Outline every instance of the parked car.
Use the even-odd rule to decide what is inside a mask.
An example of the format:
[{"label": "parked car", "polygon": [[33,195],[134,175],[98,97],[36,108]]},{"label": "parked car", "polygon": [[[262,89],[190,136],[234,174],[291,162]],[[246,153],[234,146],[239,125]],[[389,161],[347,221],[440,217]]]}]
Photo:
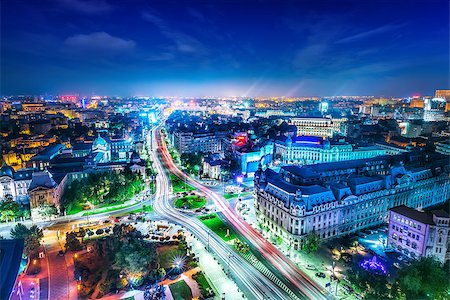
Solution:
[{"label": "parked car", "polygon": [[59,256],[64,256],[64,251],[63,250],[59,250],[58,255]]},{"label": "parked car", "polygon": [[402,261],[406,258],[405,257],[401,255],[396,258],[400,261]]},{"label": "parked car", "polygon": [[394,262],[393,265],[395,267],[399,269],[401,268],[399,263],[398,262]]},{"label": "parked car", "polygon": [[346,284],[345,285],[344,283],[343,288],[347,293],[353,293],[353,291],[354,291],[352,287]]},{"label": "parked car", "polygon": [[308,264],[306,267],[306,269],[310,270],[314,270],[317,268],[313,265]]},{"label": "parked car", "polygon": [[327,276],[322,272],[318,272],[314,275],[317,277],[321,278],[325,278]]}]

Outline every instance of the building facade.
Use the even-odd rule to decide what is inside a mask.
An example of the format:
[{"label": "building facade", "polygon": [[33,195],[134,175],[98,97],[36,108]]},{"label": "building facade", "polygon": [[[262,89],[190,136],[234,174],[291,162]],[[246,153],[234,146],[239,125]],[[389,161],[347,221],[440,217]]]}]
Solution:
[{"label": "building facade", "polygon": [[274,155],[277,160],[284,164],[296,164],[305,165],[319,163],[370,158],[377,156],[386,155],[386,150],[376,146],[362,147],[355,148],[347,142],[331,142],[328,140],[321,137],[307,136],[299,136],[292,138],[289,136],[275,142],[275,148]]},{"label": "building facade", "polygon": [[443,263],[450,259],[450,253],[448,252],[449,238],[449,231],[450,217],[447,211],[441,209],[429,211],[419,211],[409,207],[402,205],[390,209],[389,216],[388,244],[397,251],[412,258],[417,258],[425,256],[431,256]]},{"label": "building facade", "polygon": [[393,164],[388,157],[380,157],[371,159],[319,164],[310,166],[283,166],[278,173],[270,169],[256,171],[254,180],[256,193],[255,206],[258,222],[261,226],[266,227],[272,234],[280,237],[296,250],[301,248],[308,234],[313,231],[323,239],[350,234],[366,228],[379,225],[387,221],[389,209],[395,206],[406,205],[413,207],[427,207],[445,202],[450,195],[450,183],[448,163],[444,161],[444,165],[416,168]]},{"label": "building facade", "polygon": [[34,209],[38,209],[44,205],[53,205],[59,209],[60,209],[60,202],[67,178],[65,174],[59,178],[54,179],[54,176],[50,172],[46,170],[33,173],[31,182],[28,188],[28,192],[30,201],[30,206],[33,215]]},{"label": "building facade", "polygon": [[328,118],[312,117],[294,117],[296,118],[291,118],[289,124],[297,126],[297,135],[314,136],[327,137],[331,137],[335,134],[345,134],[346,130],[345,126],[347,119],[343,118],[337,119]]},{"label": "building facade", "polygon": [[239,168],[239,172],[243,175],[248,178],[252,178],[257,170],[260,163],[264,167],[268,167],[272,163],[274,148],[274,143],[269,142],[262,146],[257,147],[253,149],[247,149],[245,148],[237,149],[235,153],[235,158],[238,164]]},{"label": "building facade", "polygon": [[448,141],[440,142],[436,143],[436,152],[446,155],[450,155],[450,141],[446,140]]},{"label": "building facade", "polygon": [[199,152],[208,154],[213,153],[222,153],[222,140],[225,134],[221,132],[207,133],[199,133],[187,132],[175,131],[171,136],[171,141],[174,146],[180,154],[187,153],[192,153]]},{"label": "building facade", "polygon": [[28,193],[27,191],[31,181],[33,170],[29,169],[24,169],[16,171],[4,162],[3,163],[0,169],[0,201],[11,199],[17,202],[24,204],[28,203]]}]

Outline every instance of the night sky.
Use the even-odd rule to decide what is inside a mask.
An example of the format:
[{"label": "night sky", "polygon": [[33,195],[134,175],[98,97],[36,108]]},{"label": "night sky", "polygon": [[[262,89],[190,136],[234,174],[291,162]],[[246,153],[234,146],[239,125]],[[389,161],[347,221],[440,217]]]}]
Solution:
[{"label": "night sky", "polygon": [[234,96],[371,95],[402,96],[434,94],[434,89],[449,89],[449,2],[404,0],[382,1],[206,1],[62,0],[2,0],[1,5],[1,94],[47,94],[68,93],[112,95],[197,96],[211,95]]}]

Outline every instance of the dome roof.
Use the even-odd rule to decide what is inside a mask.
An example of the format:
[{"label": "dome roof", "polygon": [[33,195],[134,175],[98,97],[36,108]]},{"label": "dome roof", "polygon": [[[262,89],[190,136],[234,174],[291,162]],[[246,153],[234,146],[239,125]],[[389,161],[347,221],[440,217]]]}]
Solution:
[{"label": "dome roof", "polygon": [[14,170],[14,169],[6,164],[7,163],[3,161],[2,165],[0,169],[0,177],[5,176],[9,176],[9,177],[13,178]]}]

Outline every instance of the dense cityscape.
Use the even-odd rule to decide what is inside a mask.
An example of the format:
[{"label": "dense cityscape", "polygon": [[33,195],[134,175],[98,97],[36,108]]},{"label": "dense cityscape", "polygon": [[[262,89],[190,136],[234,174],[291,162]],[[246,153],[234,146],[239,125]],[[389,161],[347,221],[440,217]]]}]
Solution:
[{"label": "dense cityscape", "polygon": [[[209,5],[201,1],[187,4],[174,1],[149,3],[138,1],[127,7],[122,1],[70,0],[37,4],[32,1],[4,1],[2,7],[0,131],[0,300],[47,299],[90,299],[125,300],[174,299],[450,299],[450,117],[448,3],[438,1],[388,2],[334,4],[324,0],[315,4],[305,1],[243,3],[224,1]],[[253,48],[265,34],[289,44],[286,29],[308,37],[296,57],[301,57],[302,67],[292,72],[283,67],[289,54],[281,51],[260,73],[259,59],[268,59],[264,53],[278,53],[273,44],[264,49]],[[400,11],[427,19],[442,14],[446,29],[440,23],[390,22],[390,15]],[[143,56],[144,43],[135,36],[123,39],[105,32],[117,30],[115,21],[125,28],[121,33],[143,31],[152,38],[151,51]],[[360,45],[392,41],[388,58],[377,48],[367,59]],[[254,36],[239,39],[234,22],[248,25]],[[282,12],[284,20],[275,26],[259,20]],[[359,20],[360,13],[370,10],[382,17],[377,21]],[[387,68],[382,59],[402,59],[403,67]],[[414,47],[412,36],[440,49]],[[139,67],[154,73],[145,77],[151,84],[143,88]],[[412,48],[393,50],[405,35]],[[339,68],[350,68],[346,63],[359,64],[350,73],[334,70],[339,60]],[[325,16],[333,16],[339,24],[329,30]],[[65,33],[69,36],[57,51],[57,36]],[[205,41],[217,31],[224,35],[210,44]],[[189,25],[177,19],[178,14],[191,17]],[[97,31],[90,34],[71,34],[79,29]],[[333,61],[327,56],[332,47],[338,47]],[[230,47],[225,54],[214,52],[225,44]],[[424,59],[418,71],[416,61],[428,55],[436,59]],[[152,28],[138,27],[136,17]],[[20,11],[24,21],[10,17]],[[423,33],[416,27],[424,25],[431,31]],[[244,56],[232,41],[249,53]],[[358,32],[351,27],[369,25]],[[342,17],[359,16],[352,22]],[[264,26],[257,29],[246,21]],[[347,54],[358,49],[353,58]],[[158,44],[160,37],[168,44]],[[320,75],[311,69],[322,69]]]}]

